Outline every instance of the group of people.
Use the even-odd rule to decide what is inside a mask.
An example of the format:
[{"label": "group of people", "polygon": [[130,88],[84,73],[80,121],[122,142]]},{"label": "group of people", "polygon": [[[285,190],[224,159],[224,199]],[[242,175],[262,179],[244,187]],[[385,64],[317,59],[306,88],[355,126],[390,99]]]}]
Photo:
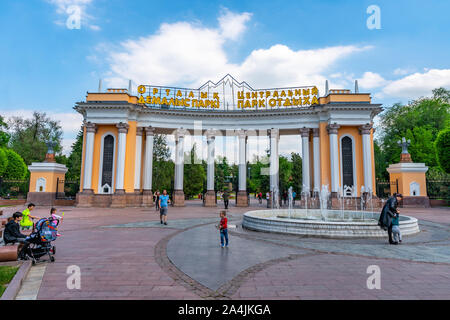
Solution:
[{"label": "group of people", "polygon": [[[5,244],[10,244],[19,243],[22,247],[19,253],[19,259],[23,259],[26,258],[25,253],[29,245],[27,241],[27,235],[20,232],[26,230],[34,229],[34,224],[33,219],[40,219],[39,217],[31,215],[31,213],[36,207],[33,203],[29,203],[26,209],[21,212],[16,212],[9,218],[4,230],[3,237]],[[57,209],[52,207],[50,210],[50,219],[61,219],[62,222],[62,217],[56,215]],[[58,233],[57,236],[61,236]]]}]

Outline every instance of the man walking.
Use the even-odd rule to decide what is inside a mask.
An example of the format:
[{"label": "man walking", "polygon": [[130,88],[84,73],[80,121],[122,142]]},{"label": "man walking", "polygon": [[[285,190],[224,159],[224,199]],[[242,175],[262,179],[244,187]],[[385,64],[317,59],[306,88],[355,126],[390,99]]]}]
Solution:
[{"label": "man walking", "polygon": [[170,203],[169,195],[168,195],[166,190],[164,188],[163,193],[163,194],[159,196],[159,200],[160,216],[160,223],[166,225],[167,225],[167,219],[168,203]]},{"label": "man walking", "polygon": [[397,193],[396,193],[391,197],[389,198],[383,207],[382,212],[381,212],[378,224],[383,230],[387,230],[388,231],[389,243],[392,244],[398,244],[393,241],[392,236],[392,226],[393,228],[392,220],[396,215],[398,212],[398,202],[402,199],[402,195]]},{"label": "man walking", "polygon": [[229,199],[229,195],[228,190],[225,190],[223,193],[222,197],[224,202],[225,209],[228,209]]}]

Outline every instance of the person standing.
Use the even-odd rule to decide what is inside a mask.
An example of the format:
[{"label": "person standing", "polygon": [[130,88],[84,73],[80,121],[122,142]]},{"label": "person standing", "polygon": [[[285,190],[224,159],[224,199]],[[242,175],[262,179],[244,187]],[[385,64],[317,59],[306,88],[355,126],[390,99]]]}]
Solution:
[{"label": "person standing", "polygon": [[228,238],[227,223],[226,210],[225,212],[224,210],[220,212],[220,217],[221,219],[219,225],[217,226],[220,232],[220,236],[221,246],[222,248],[227,247],[228,247]]},{"label": "person standing", "polygon": [[222,197],[224,202],[225,209],[228,209],[229,199],[229,195],[228,190],[225,190],[223,193]]},{"label": "person standing", "polygon": [[402,195],[397,193],[393,193],[395,194],[387,200],[381,212],[378,224],[383,230],[387,230],[388,232],[389,244],[395,244],[392,238],[392,226],[393,228],[392,220],[398,213],[398,209],[397,209],[399,201],[402,199]]},{"label": "person standing", "polygon": [[292,192],[293,202],[293,207],[295,204],[296,192],[294,191]]},{"label": "person standing", "polygon": [[163,194],[159,196],[159,200],[160,216],[160,220],[161,224],[167,225],[167,219],[168,203],[170,203],[169,195],[168,195],[166,190],[164,188],[163,193]]},{"label": "person standing", "polygon": [[32,203],[29,203],[26,209],[22,211],[22,220],[20,220],[20,225],[22,229],[23,230],[27,230],[32,228],[33,226],[33,221],[30,219],[38,219],[38,217],[34,216],[31,215],[31,211],[33,211],[35,207],[36,206]]}]

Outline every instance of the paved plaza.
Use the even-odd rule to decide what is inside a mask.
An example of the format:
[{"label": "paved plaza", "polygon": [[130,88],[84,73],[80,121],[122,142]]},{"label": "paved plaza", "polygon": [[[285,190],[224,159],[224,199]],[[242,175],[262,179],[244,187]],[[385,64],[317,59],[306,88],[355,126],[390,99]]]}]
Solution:
[{"label": "paved plaza", "polygon": [[[158,211],[146,208],[129,208],[125,209],[60,207],[65,214],[60,230],[61,236],[55,243],[57,248],[55,263],[46,263],[33,267],[19,294],[19,299],[390,299],[450,299],[450,209],[442,208],[403,208],[400,213],[418,218],[421,231],[418,235],[405,237],[402,245],[395,246],[387,244],[387,239],[363,239],[341,240],[313,238],[248,231],[241,228],[242,214],[250,209],[231,206],[228,214],[229,224],[238,226],[230,229],[230,247],[220,248],[218,232],[214,226],[219,220],[219,208],[206,208],[198,201],[187,201],[186,207],[169,208],[168,226],[160,225]],[[79,266],[81,273],[81,289],[68,289],[66,283],[68,277],[67,268],[72,265]],[[367,289],[368,276],[367,268],[372,265],[380,266],[381,274],[381,289]],[[46,216],[49,208],[39,207],[32,212],[39,216]],[[252,199],[252,209],[266,209]],[[14,208],[7,208],[7,214],[13,212]]]}]

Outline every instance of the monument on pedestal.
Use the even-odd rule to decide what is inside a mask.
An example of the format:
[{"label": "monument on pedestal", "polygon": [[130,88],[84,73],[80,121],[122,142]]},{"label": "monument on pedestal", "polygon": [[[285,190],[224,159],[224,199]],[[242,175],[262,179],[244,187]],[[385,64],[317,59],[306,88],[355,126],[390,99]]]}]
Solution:
[{"label": "monument on pedestal", "polygon": [[410,140],[407,141],[403,136],[402,141],[398,141],[398,144],[402,147],[402,151],[399,163],[390,165],[387,169],[390,175],[391,187],[391,193],[397,192],[403,194],[403,206],[407,207],[411,206],[430,207],[430,202],[427,194],[425,173],[427,172],[428,168],[424,163],[416,163],[412,162],[411,155],[409,154],[407,149],[410,144]]},{"label": "monument on pedestal", "polygon": [[61,193],[64,194],[64,184],[65,174],[68,170],[65,165],[56,163],[54,151],[55,143],[53,142],[46,142],[48,150],[44,162],[33,162],[28,168],[30,172],[30,180],[29,191],[27,197],[27,203],[33,202],[35,205],[44,206],[52,206],[57,197],[57,193]]}]

